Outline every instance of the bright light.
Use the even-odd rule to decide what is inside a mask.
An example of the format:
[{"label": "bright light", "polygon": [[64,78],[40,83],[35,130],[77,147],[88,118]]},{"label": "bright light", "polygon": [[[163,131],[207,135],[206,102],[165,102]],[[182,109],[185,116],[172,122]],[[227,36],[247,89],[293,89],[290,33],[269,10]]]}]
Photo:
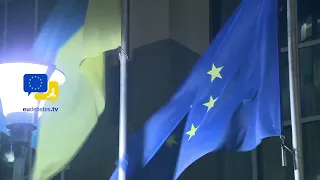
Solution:
[{"label": "bright light", "polygon": [[12,163],[14,162],[15,157],[13,152],[9,151],[10,152],[6,152],[4,155],[7,162]]},{"label": "bright light", "polygon": [[[2,106],[4,117],[11,113],[19,112],[23,112],[23,108],[37,107],[38,102],[34,97],[34,93],[32,93],[28,97],[28,93],[24,92],[23,87],[23,76],[26,74],[43,74],[47,72],[48,66],[44,65],[28,63],[4,63],[0,65],[0,95]],[[64,83],[65,77],[63,73],[55,68],[54,74],[47,78],[51,81],[57,81],[60,85]],[[40,108],[44,106],[44,101],[41,101],[39,107]],[[38,116],[41,117],[41,112],[39,112]],[[33,113],[32,111],[28,113]]]}]

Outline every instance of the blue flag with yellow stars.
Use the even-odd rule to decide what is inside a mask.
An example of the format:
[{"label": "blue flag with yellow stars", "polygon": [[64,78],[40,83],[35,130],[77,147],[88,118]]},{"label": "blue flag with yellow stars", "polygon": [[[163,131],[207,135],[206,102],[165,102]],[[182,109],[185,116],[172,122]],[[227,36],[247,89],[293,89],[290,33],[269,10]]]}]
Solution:
[{"label": "blue flag with yellow stars", "polygon": [[175,171],[176,162],[178,157],[180,145],[181,140],[183,131],[184,129],[185,121],[179,124],[175,131],[170,134],[170,135],[166,140],[161,147],[150,161],[145,167],[138,169],[135,171],[133,179],[138,180],[166,180],[173,179]]},{"label": "blue flag with yellow stars", "polygon": [[[141,131],[134,135],[128,145],[128,149],[126,158],[127,164],[123,163],[118,167],[124,169],[129,179],[135,173],[137,165],[146,166],[159,150],[162,145],[188,112],[187,121],[185,125],[178,158],[176,162],[175,173],[173,179],[177,179],[185,169],[198,159],[210,152],[223,150],[234,151],[247,151],[256,148],[263,138],[281,135],[280,106],[279,65],[278,51],[277,0],[242,0],[240,5],[225,25],[194,68],[181,88],[168,103],[148,120]],[[138,136],[143,139],[142,148],[137,148],[134,142],[138,140]],[[111,179],[118,176],[116,170]],[[154,176],[157,176],[157,171],[154,171]]]}]

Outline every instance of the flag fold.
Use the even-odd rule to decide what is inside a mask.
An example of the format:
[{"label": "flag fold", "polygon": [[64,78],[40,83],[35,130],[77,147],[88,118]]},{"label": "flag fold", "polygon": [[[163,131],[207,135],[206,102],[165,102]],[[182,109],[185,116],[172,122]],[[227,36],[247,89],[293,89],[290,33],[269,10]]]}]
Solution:
[{"label": "flag fold", "polygon": [[[83,145],[92,130],[96,124],[99,116],[103,112],[105,105],[105,76],[104,65],[105,57],[104,52],[108,50],[115,49],[120,45],[121,39],[121,5],[119,0],[72,0],[68,1],[58,1],[55,8],[40,32],[33,46],[33,54],[49,63],[55,64],[59,69],[63,71],[66,77],[66,82],[60,88],[59,99],[53,104],[60,110],[55,113],[44,113],[40,121],[39,130],[34,137],[33,145],[37,150],[32,180],[45,180],[49,179],[69,164],[72,159]],[[46,102],[47,105],[52,102]]]},{"label": "flag fold", "polygon": [[[182,86],[168,103],[150,118],[141,130],[130,139],[128,144],[126,173],[129,179],[135,176],[139,165],[146,168],[160,150],[162,146],[184,117],[188,113],[187,119],[180,143],[179,154],[172,179],[177,179],[185,169],[195,161],[208,153],[215,151],[248,151],[256,148],[263,138],[273,136],[279,136],[281,132],[280,107],[279,67],[278,52],[277,2],[278,0],[243,0],[239,6],[200,59]],[[117,178],[117,169],[110,179],[114,180]],[[158,176],[156,169],[152,175]]]}]

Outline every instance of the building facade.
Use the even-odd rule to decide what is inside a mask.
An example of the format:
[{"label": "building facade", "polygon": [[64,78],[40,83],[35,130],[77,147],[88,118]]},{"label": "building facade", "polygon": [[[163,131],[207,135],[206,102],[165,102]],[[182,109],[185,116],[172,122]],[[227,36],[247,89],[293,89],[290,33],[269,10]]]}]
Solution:
[{"label": "building facade", "polygon": [[[241,0],[135,0],[130,2],[130,58],[128,74],[128,130],[130,134],[138,129],[152,114],[165,104],[172,94],[176,91],[200,56],[238,5]],[[305,171],[306,180],[320,180],[320,143],[318,139],[320,126],[320,0],[298,0],[299,50],[302,124],[303,128],[303,139]],[[208,154],[193,164],[183,173],[179,179],[184,180],[279,180],[294,180],[293,173],[292,158],[287,153],[288,167],[281,167],[281,155],[280,148],[281,142],[279,137],[272,137],[264,140],[258,148],[250,152],[236,153],[228,153],[220,152]],[[59,175],[54,179],[77,180],[93,180],[108,179],[114,170],[118,152],[119,82],[119,64],[116,60],[107,62],[106,92],[107,102],[106,109],[89,139],[70,165],[70,169]],[[286,138],[286,145],[291,148],[291,139],[287,53],[286,0],[279,0],[279,32],[281,79],[282,117],[284,124],[284,134]],[[19,10],[21,15],[17,14],[10,15],[11,21],[19,21],[27,27],[33,24],[33,0],[12,0],[9,5],[11,9]],[[9,40],[7,45],[21,49],[30,49],[34,33],[33,26],[29,28],[22,28],[16,29],[11,33],[23,35],[23,43]],[[39,29],[55,4],[56,0],[40,0]],[[10,167],[2,161],[0,179],[10,178]],[[3,147],[2,154],[7,150]],[[107,59],[116,59],[116,57],[111,57]],[[3,24],[1,15],[0,24]],[[20,18],[22,13],[25,18]],[[0,4],[0,9],[4,7]]]},{"label": "building facade", "polygon": [[[208,39],[212,40],[240,2],[240,0],[203,0],[195,2],[187,0],[182,3],[177,0],[167,1],[162,1],[169,11],[160,11],[167,16],[162,16],[153,11],[153,15],[157,18],[162,17],[161,21],[153,21],[152,16],[148,17],[149,21],[139,18],[141,14],[132,15],[131,27],[136,27],[135,20],[140,22],[139,29],[132,30],[130,35],[145,39],[144,30],[155,24],[164,23],[160,26],[166,29],[169,35],[165,35],[152,30],[153,39],[149,35],[150,41],[142,46],[132,46],[134,70],[140,69],[139,73],[133,72],[134,81],[140,83],[138,92],[132,92],[135,96],[132,101],[136,103],[143,95],[147,100],[140,100],[140,106],[133,108],[131,115],[132,119],[133,127],[138,127],[154,112],[163,105],[181,83],[192,66],[196,61],[197,56],[203,53],[209,43]],[[319,157],[320,143],[317,139],[320,126],[319,90],[320,32],[320,2],[316,0],[298,0],[298,21],[300,76],[302,126],[303,130],[303,154],[306,180],[318,180],[320,172],[320,162]],[[231,180],[235,179],[246,180],[294,180],[293,163],[289,153],[287,153],[288,167],[281,167],[281,141],[279,137],[266,138],[260,146],[251,152],[237,153],[211,153],[202,158],[189,167],[182,175],[180,179],[184,180],[193,179]],[[283,134],[286,138],[286,145],[291,148],[290,105],[289,101],[287,41],[286,0],[279,0],[279,30],[281,98],[283,127]],[[162,67],[152,78],[142,77],[149,72],[143,70],[149,67],[158,67]],[[157,82],[152,86],[156,88],[149,87],[147,91],[143,90],[148,83],[154,83],[153,79]],[[168,38],[175,44],[171,46],[166,45]],[[153,101],[149,101],[157,95],[159,96]],[[131,39],[132,43],[141,41]],[[165,48],[170,46],[170,51]],[[182,60],[185,65],[181,65]],[[138,5],[134,6],[139,9]]]},{"label": "building facade", "polygon": [[[320,90],[319,85],[320,39],[320,1],[314,0],[298,0],[298,24],[299,46],[300,78],[301,118],[303,133],[303,155],[306,180],[316,180],[320,179],[320,159],[318,152],[320,152],[320,142],[317,137],[319,137],[320,120],[319,97]],[[281,152],[280,148],[281,142],[280,137],[266,138],[257,149],[251,152],[251,162],[244,162],[240,165],[233,164],[223,172],[229,171],[233,172],[237,168],[244,170],[239,166],[245,166],[252,167],[245,172],[247,173],[242,172],[232,177],[220,178],[226,180],[235,178],[240,179],[267,180],[294,180],[293,167],[293,162],[290,153],[287,153],[288,167],[282,167],[281,162]],[[287,42],[287,21],[286,0],[279,0],[279,28],[280,62],[280,70],[282,117],[284,126],[283,130],[283,134],[286,138],[286,146],[292,147],[290,115],[289,88],[288,65]],[[223,1],[212,0],[212,3],[220,4],[221,8],[215,10],[215,8],[211,11],[211,16],[221,14],[221,24],[225,21],[235,6],[239,1],[235,0]],[[213,28],[210,30],[215,33],[217,30]],[[220,13],[214,13],[216,11]]]},{"label": "building facade", "polygon": [[[320,41],[320,2],[315,0],[298,0],[298,24],[299,46],[300,76],[301,121],[302,123],[303,147],[303,155],[306,180],[316,180],[320,179],[320,157],[318,153],[320,150],[320,142],[317,137],[319,137],[320,119],[320,103],[319,99],[320,91],[319,85]],[[283,132],[286,137],[286,143],[291,148],[291,138],[290,113],[289,94],[288,61],[287,43],[286,0],[279,0],[279,43],[281,48],[280,55],[281,90],[282,104],[282,119],[284,124],[284,128]],[[259,179],[265,180],[272,179],[277,180],[284,179],[289,180],[294,179],[292,158],[288,157],[288,167],[285,168],[281,167],[281,157],[279,145],[280,140],[276,138],[272,138],[264,141],[258,149],[258,157],[259,163],[257,163],[260,172]]]}]

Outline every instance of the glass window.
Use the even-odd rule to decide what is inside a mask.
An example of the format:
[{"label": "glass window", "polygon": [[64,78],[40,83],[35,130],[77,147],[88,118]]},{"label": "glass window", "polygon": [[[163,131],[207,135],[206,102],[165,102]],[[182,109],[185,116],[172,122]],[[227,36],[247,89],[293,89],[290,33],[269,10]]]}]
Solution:
[{"label": "glass window", "polygon": [[287,41],[287,21],[286,0],[279,0],[279,21],[278,19],[279,23],[279,41],[280,47],[286,47],[288,42]]},{"label": "glass window", "polygon": [[[259,147],[259,159],[260,163],[258,169],[259,167],[259,180],[290,180],[294,179],[293,170],[293,166],[292,155],[287,151],[287,167],[282,167],[281,160],[281,150],[280,148],[281,142],[279,138],[280,137],[266,138]],[[320,154],[317,152],[320,152],[320,141],[317,139],[320,135],[320,121],[313,121],[315,122],[307,123],[303,124],[303,143],[305,174],[306,180],[320,180]],[[290,148],[292,147],[291,130],[290,126],[284,129],[284,134],[286,137],[286,145]]]},{"label": "glass window", "polygon": [[[320,1],[318,0],[297,0],[298,2],[298,29],[299,41],[302,42],[318,39],[320,38]],[[286,47],[287,45],[287,9],[286,0],[280,0],[279,3],[279,42],[281,47]]]},{"label": "glass window", "polygon": [[[316,45],[318,46],[314,46],[300,49],[299,53],[300,61],[300,77],[301,111],[301,116],[304,117],[320,115],[320,45]],[[289,87],[289,80],[288,73],[289,75],[288,62],[288,57],[287,52],[280,53],[280,70],[281,86],[281,90],[282,116],[284,120],[290,120],[290,110]]]},{"label": "glass window", "polygon": [[[209,179],[216,180],[220,179],[220,175],[219,174],[221,170],[220,163],[221,159],[219,153],[209,153],[198,160],[196,161],[183,172],[179,178],[179,180],[185,180],[204,179]],[[208,169],[208,166],[210,170],[205,170]]]},{"label": "glass window", "polygon": [[[247,152],[229,152],[221,153],[220,172],[220,179],[225,180],[233,180],[238,179],[251,180],[252,178],[252,156],[251,151]],[[232,170],[232,173],[230,173],[230,170]]]},{"label": "glass window", "polygon": [[320,45],[313,47],[313,83],[316,88],[318,88],[320,85]]},{"label": "glass window", "polygon": [[299,26],[300,28],[300,41],[302,42],[310,40],[312,40],[312,16],[310,15],[308,15],[305,19],[301,21]]},{"label": "glass window", "polygon": [[[195,162],[190,166],[187,169],[179,178],[179,180],[193,180],[197,179],[202,180],[202,179],[207,180],[233,180],[235,179],[252,180],[252,158],[251,151],[247,152],[218,152],[210,153],[206,155],[200,159]],[[210,169],[209,171],[206,169]]]},{"label": "glass window", "polygon": [[288,53],[285,52],[280,54],[280,77],[281,101],[282,119],[285,120],[289,120],[290,118],[290,105],[289,84],[289,80],[288,61]]},{"label": "glass window", "polygon": [[310,116],[319,115],[320,113],[320,77],[320,55],[319,51],[320,49],[320,45],[316,45],[318,46],[309,47],[300,49],[300,78],[301,84],[300,82],[301,92],[301,113],[302,117],[306,117]]},{"label": "glass window", "polygon": [[306,180],[319,180],[320,178],[320,153],[319,155],[320,149],[320,143],[319,139],[320,133],[319,128],[320,130],[320,121],[314,121],[316,122],[306,123],[303,126],[303,132],[304,160],[305,168]]},{"label": "glass window", "polygon": [[[288,152],[286,156],[287,162],[287,167],[282,167],[281,156],[281,141],[279,137],[271,137],[273,138],[268,138],[264,139],[262,143],[258,148],[258,167],[259,171],[258,178],[260,180],[292,180],[294,179],[293,172],[293,164],[292,157]],[[291,142],[291,128],[289,127],[284,129],[284,134],[286,138],[285,141],[286,145],[290,148],[292,147]]]},{"label": "glass window", "polygon": [[317,12],[316,19],[316,38],[319,39],[320,39],[320,12]]}]

